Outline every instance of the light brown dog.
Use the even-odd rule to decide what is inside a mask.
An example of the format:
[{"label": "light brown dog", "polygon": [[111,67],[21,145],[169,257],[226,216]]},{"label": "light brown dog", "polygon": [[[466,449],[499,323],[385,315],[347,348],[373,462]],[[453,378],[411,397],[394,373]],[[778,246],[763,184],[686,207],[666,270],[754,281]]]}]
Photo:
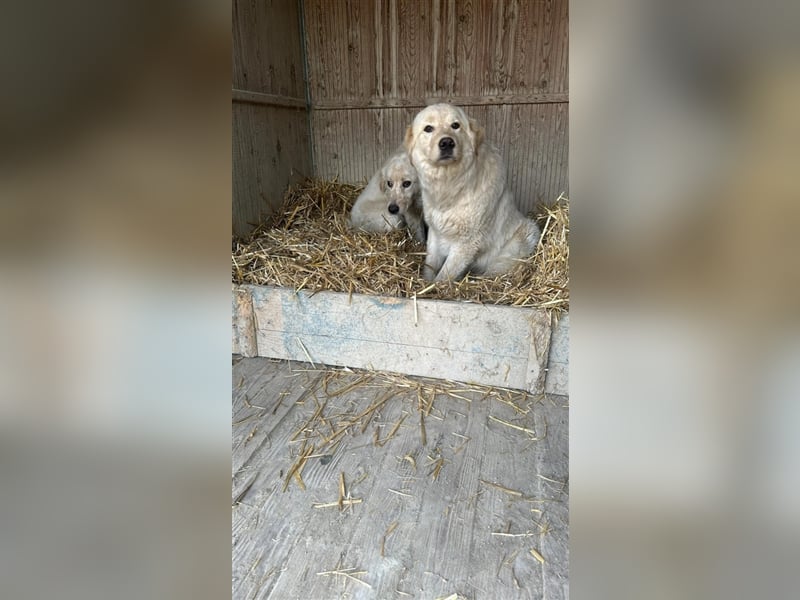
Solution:
[{"label": "light brown dog", "polygon": [[405,147],[418,174],[421,186],[424,217],[428,227],[426,262],[422,273],[426,279],[438,281],[461,278],[468,272],[479,275],[494,276],[509,270],[522,259],[533,254],[541,233],[535,222],[523,216],[514,203],[512,194],[507,185],[506,167],[497,148],[485,141],[483,129],[460,108],[449,104],[434,104],[418,113],[406,132]]},{"label": "light brown dog", "polygon": [[356,201],[351,211],[350,222],[352,228],[376,232],[384,232],[403,227],[407,227],[415,238],[421,243],[425,243],[425,230],[420,203],[420,189],[418,176],[405,151],[401,149],[389,158],[379,171],[375,173]]}]

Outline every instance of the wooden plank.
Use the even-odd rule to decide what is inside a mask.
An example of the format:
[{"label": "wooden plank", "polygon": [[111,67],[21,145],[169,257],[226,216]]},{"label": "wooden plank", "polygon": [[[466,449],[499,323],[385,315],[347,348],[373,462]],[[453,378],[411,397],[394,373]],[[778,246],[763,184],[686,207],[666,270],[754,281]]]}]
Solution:
[{"label": "wooden plank", "polygon": [[425,300],[415,301],[397,298],[322,292],[314,294],[267,286],[241,286],[251,290],[259,355],[318,363],[373,369],[529,390],[538,394],[544,390],[545,370],[550,338],[550,317],[544,310]]},{"label": "wooden plank", "polygon": [[320,100],[313,105],[314,110],[353,110],[369,108],[393,108],[406,107],[420,109],[431,104],[444,102],[458,105],[463,107],[474,106],[499,105],[516,105],[565,103],[569,101],[568,93],[538,93],[536,94],[503,94],[475,96],[442,95],[438,96],[386,98],[378,97],[360,98],[336,100]]},{"label": "wooden plank", "polygon": [[429,87],[432,77],[434,29],[439,25],[432,23],[430,2],[421,2],[414,0],[397,0],[396,23],[391,25],[396,28],[397,40],[397,59],[395,76],[397,83],[395,98],[418,97],[426,92]]},{"label": "wooden plank", "polygon": [[563,314],[553,327],[547,366],[547,374],[545,382],[545,392],[554,394],[568,395],[569,391],[569,314]]},{"label": "wooden plank", "polygon": [[523,2],[515,22],[517,29],[513,47],[513,64],[511,68],[511,88],[519,92],[533,93],[543,91],[556,93],[568,91],[568,72],[567,65],[568,43],[568,0],[544,0],[536,2]]},{"label": "wooden plank", "polygon": [[[509,183],[518,206],[524,213],[532,212],[539,204],[552,205],[562,193],[568,194],[568,104],[549,104],[542,105],[512,106],[509,112],[509,126],[503,138],[493,137],[499,144],[507,160]],[[494,111],[487,111],[486,121],[487,135],[493,131]]]},{"label": "wooden plank", "polygon": [[235,307],[234,319],[235,327],[235,344],[236,352],[245,357],[253,357],[258,356],[255,327],[255,320],[253,310],[252,295],[249,289],[240,287],[234,287]]},{"label": "wooden plank", "polygon": [[234,88],[232,91],[232,100],[235,102],[241,102],[269,106],[273,106],[295,108],[306,108],[306,100],[302,98],[294,98],[271,94],[267,94]]},{"label": "wooden plank", "polygon": [[359,97],[365,88],[375,86],[377,67],[374,59],[376,39],[373,31],[376,15],[376,2],[372,0],[345,0],[338,2],[330,2],[326,0],[307,0],[302,3],[305,27],[309,76],[309,92],[313,101],[323,97]]},{"label": "wooden plank", "polygon": [[233,285],[233,292],[231,297],[232,301],[232,354],[239,354],[239,340],[237,323],[238,317],[238,310],[236,290],[236,285]]},{"label": "wooden plank", "polygon": [[[232,432],[233,476],[232,501],[243,501],[251,489],[256,493],[261,483],[272,474],[268,458],[273,447],[285,449],[291,434],[295,405],[304,402],[319,386],[322,376],[320,372],[294,371],[299,365],[266,359],[241,359],[232,368],[232,386],[233,419]],[[279,469],[276,464],[274,471],[277,476]],[[250,484],[259,483],[254,487]]]}]

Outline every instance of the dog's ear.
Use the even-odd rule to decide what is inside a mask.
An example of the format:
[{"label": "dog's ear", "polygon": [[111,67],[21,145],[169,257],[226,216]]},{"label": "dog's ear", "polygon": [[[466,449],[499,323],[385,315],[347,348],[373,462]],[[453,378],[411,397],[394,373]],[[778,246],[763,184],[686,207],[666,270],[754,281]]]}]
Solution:
[{"label": "dog's ear", "polygon": [[479,123],[470,117],[469,122],[470,128],[474,135],[474,149],[477,151],[484,139],[485,131]]},{"label": "dog's ear", "polygon": [[385,176],[383,172],[382,173],[381,171],[380,176],[379,186],[382,193],[386,193],[386,180]]},{"label": "dog's ear", "polygon": [[410,156],[413,146],[413,129],[411,125],[409,125],[406,130],[404,141],[404,146],[406,151]]}]

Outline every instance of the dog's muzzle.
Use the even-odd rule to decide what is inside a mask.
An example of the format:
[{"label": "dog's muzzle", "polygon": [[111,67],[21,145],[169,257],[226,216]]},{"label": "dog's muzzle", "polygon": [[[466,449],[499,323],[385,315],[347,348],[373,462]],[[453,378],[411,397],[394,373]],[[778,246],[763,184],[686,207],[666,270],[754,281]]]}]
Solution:
[{"label": "dog's muzzle", "polygon": [[393,214],[397,214],[400,210],[398,205],[394,203],[388,205],[388,209],[389,213]]},{"label": "dog's muzzle", "polygon": [[444,159],[447,158],[451,158],[453,155],[453,151],[455,147],[455,142],[452,138],[448,137],[443,137],[438,143],[440,151],[440,158]]}]

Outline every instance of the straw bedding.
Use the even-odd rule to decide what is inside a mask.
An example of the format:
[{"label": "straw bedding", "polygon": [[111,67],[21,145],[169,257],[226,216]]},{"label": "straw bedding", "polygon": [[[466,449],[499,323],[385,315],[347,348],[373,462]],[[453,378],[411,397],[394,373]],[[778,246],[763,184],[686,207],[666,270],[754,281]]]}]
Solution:
[{"label": "straw bedding", "polygon": [[287,190],[283,210],[261,224],[246,238],[233,240],[232,273],[234,283],[281,286],[312,291],[328,290],[348,293],[467,301],[481,303],[545,308],[557,312],[569,310],[568,242],[569,222],[568,200],[562,196],[552,207],[539,207],[534,214],[544,234],[535,254],[510,272],[495,278],[467,277],[460,281],[434,284],[421,279],[421,270],[426,250],[404,230],[381,234],[352,231],[347,227],[347,216],[362,187],[333,181],[308,180]]}]

